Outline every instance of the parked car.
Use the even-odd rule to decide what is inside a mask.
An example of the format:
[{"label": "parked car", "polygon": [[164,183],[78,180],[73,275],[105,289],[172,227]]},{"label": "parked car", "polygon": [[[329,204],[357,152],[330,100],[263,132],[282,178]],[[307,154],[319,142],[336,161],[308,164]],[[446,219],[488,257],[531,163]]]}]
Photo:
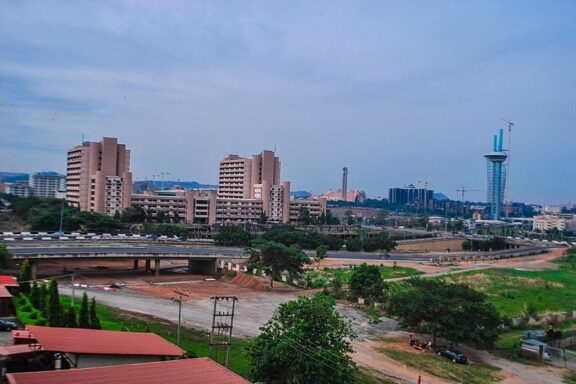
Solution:
[{"label": "parked car", "polygon": [[468,364],[469,362],[466,356],[460,352],[451,348],[443,347],[442,347],[437,350],[437,354],[440,356],[446,357],[456,363],[464,364]]},{"label": "parked car", "polygon": [[11,321],[0,319],[0,331],[10,331],[18,328],[18,325],[15,323]]}]

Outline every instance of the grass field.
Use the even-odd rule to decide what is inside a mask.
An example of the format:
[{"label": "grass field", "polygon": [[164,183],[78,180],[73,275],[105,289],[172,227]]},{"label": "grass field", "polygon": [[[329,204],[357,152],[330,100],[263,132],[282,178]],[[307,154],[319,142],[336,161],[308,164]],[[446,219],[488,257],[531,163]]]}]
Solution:
[{"label": "grass field", "polygon": [[490,269],[479,272],[469,272],[444,277],[447,281],[466,284],[479,291],[484,292],[502,315],[512,318],[521,316],[526,304],[534,304],[540,314],[549,311],[569,311],[576,310],[576,254],[557,260],[560,268],[556,270],[536,271],[530,271],[510,269]]},{"label": "grass field", "polygon": [[[305,273],[305,277],[310,287],[313,288],[328,287],[331,280],[338,279],[342,285],[348,284],[350,277],[352,273],[352,269],[347,268],[337,269],[326,268],[318,271],[316,270],[307,270]],[[390,267],[386,266],[379,266],[380,273],[383,279],[399,278],[403,277],[418,276],[424,273],[412,268],[394,266]]]},{"label": "grass field", "polygon": [[459,383],[472,384],[484,384],[497,383],[503,379],[497,374],[499,368],[493,366],[482,364],[475,364],[465,365],[454,363],[446,358],[440,357],[434,354],[417,354],[395,349],[380,349],[379,351],[394,359],[420,371],[428,373],[432,375]]}]

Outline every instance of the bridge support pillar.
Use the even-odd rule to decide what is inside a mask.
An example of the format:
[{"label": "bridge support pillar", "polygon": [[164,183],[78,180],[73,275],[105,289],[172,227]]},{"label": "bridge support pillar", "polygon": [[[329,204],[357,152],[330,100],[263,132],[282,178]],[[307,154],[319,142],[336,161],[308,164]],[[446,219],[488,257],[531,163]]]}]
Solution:
[{"label": "bridge support pillar", "polygon": [[139,269],[139,259],[135,258],[133,261],[133,269]]},{"label": "bridge support pillar", "polygon": [[150,263],[150,259],[146,259],[145,262],[145,272],[149,272],[151,270]]},{"label": "bridge support pillar", "polygon": [[31,271],[31,278],[32,280],[36,280],[37,278],[37,267],[38,269],[37,262],[35,261],[29,260]]},{"label": "bridge support pillar", "polygon": [[193,269],[193,261],[192,259],[188,259],[188,272],[191,273],[192,273]]},{"label": "bridge support pillar", "polygon": [[160,274],[160,259],[156,258],[157,259],[154,259],[155,264],[154,267],[154,274],[155,276],[159,276]]}]

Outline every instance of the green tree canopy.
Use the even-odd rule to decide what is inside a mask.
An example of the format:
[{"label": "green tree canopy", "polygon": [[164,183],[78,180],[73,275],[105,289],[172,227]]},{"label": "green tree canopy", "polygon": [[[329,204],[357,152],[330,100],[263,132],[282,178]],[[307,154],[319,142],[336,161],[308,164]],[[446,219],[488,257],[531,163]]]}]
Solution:
[{"label": "green tree canopy", "polygon": [[89,301],[88,296],[86,292],[84,292],[82,298],[80,308],[78,324],[78,327],[87,329],[90,328],[89,307]]},{"label": "green tree canopy", "polygon": [[12,258],[12,255],[7,248],[5,244],[1,243],[0,244],[0,270],[2,270],[8,267],[10,262]]},{"label": "green tree canopy", "polygon": [[258,240],[253,242],[252,246],[246,250],[250,257],[249,264],[256,267],[264,269],[265,272],[270,275],[270,287],[273,287],[273,280],[279,278],[281,272],[288,271],[293,276],[297,276],[301,274],[303,270],[303,265],[311,263],[308,257],[297,245],[287,246],[283,244],[272,241]]},{"label": "green tree canopy", "polygon": [[328,384],[353,383],[356,369],[351,357],[353,350],[350,342],[355,336],[348,321],[341,317],[334,309],[335,301],[325,294],[319,294],[311,298],[303,297],[280,305],[271,319],[261,329],[262,333],[255,339],[249,351],[252,362],[252,379],[256,382],[264,382],[268,384]]},{"label": "green tree canopy", "polygon": [[32,271],[30,262],[28,258],[26,258],[21,265],[19,269],[18,280],[20,287],[20,291],[26,294],[30,293],[31,286],[30,281],[32,278]]},{"label": "green tree canopy", "polygon": [[318,264],[317,269],[321,268],[320,267],[320,262],[326,258],[327,253],[328,249],[327,246],[321,245],[316,248],[316,254],[314,258],[315,260]]},{"label": "green tree canopy", "polygon": [[214,237],[216,245],[231,246],[248,246],[252,239],[252,235],[240,226],[229,225],[227,226],[223,226],[219,228],[218,233]]},{"label": "green tree canopy", "polygon": [[399,317],[401,325],[411,328],[419,332],[433,334],[433,344],[436,344],[436,337],[439,336],[456,343],[463,342],[478,347],[491,347],[498,338],[501,331],[502,320],[494,306],[486,300],[485,295],[465,285],[459,284],[449,284],[440,280],[424,279],[412,279],[408,282],[412,288],[408,291],[398,291],[389,298],[389,310],[391,314]]},{"label": "green tree canopy", "polygon": [[58,327],[64,325],[64,319],[63,312],[61,308],[59,295],[58,290],[58,285],[56,279],[51,279],[48,289],[47,314],[48,325],[52,327]]},{"label": "green tree canopy", "polygon": [[379,267],[375,265],[368,265],[365,263],[361,265],[354,267],[349,280],[350,291],[357,297],[362,297],[368,300],[375,301],[382,301],[385,297],[385,292],[386,286],[382,278]]}]

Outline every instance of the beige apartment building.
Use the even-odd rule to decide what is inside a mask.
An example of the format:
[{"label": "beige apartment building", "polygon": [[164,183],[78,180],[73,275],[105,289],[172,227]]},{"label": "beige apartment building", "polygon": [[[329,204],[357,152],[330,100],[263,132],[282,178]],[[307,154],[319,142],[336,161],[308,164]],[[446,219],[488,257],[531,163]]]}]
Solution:
[{"label": "beige apartment building", "polygon": [[66,190],[66,199],[69,205],[78,208],[82,211],[88,211],[112,216],[131,205],[132,175],[130,171],[130,152],[124,144],[119,144],[116,138],[105,137],[99,142],[85,142],[68,150],[67,165]]},{"label": "beige apartment building", "polygon": [[326,210],[326,198],[317,200],[311,199],[290,201],[290,185],[288,181],[280,182],[280,161],[272,151],[264,151],[250,159],[230,154],[220,162],[219,187],[217,192],[177,189],[169,191],[147,191],[141,194],[132,194],[132,206],[141,208],[155,217],[161,212],[168,217],[174,218],[177,214],[181,220],[188,223],[213,225],[217,223],[224,224],[255,223],[260,221],[262,213],[266,215],[268,223],[282,223],[297,222],[301,208],[306,208],[314,218]]},{"label": "beige apartment building", "polygon": [[132,194],[132,206],[141,208],[155,217],[161,212],[173,220],[174,216],[178,215],[181,221],[189,223],[200,224],[212,224],[216,222],[216,191],[186,190],[178,188],[174,190],[152,191],[146,191],[141,194]]}]

